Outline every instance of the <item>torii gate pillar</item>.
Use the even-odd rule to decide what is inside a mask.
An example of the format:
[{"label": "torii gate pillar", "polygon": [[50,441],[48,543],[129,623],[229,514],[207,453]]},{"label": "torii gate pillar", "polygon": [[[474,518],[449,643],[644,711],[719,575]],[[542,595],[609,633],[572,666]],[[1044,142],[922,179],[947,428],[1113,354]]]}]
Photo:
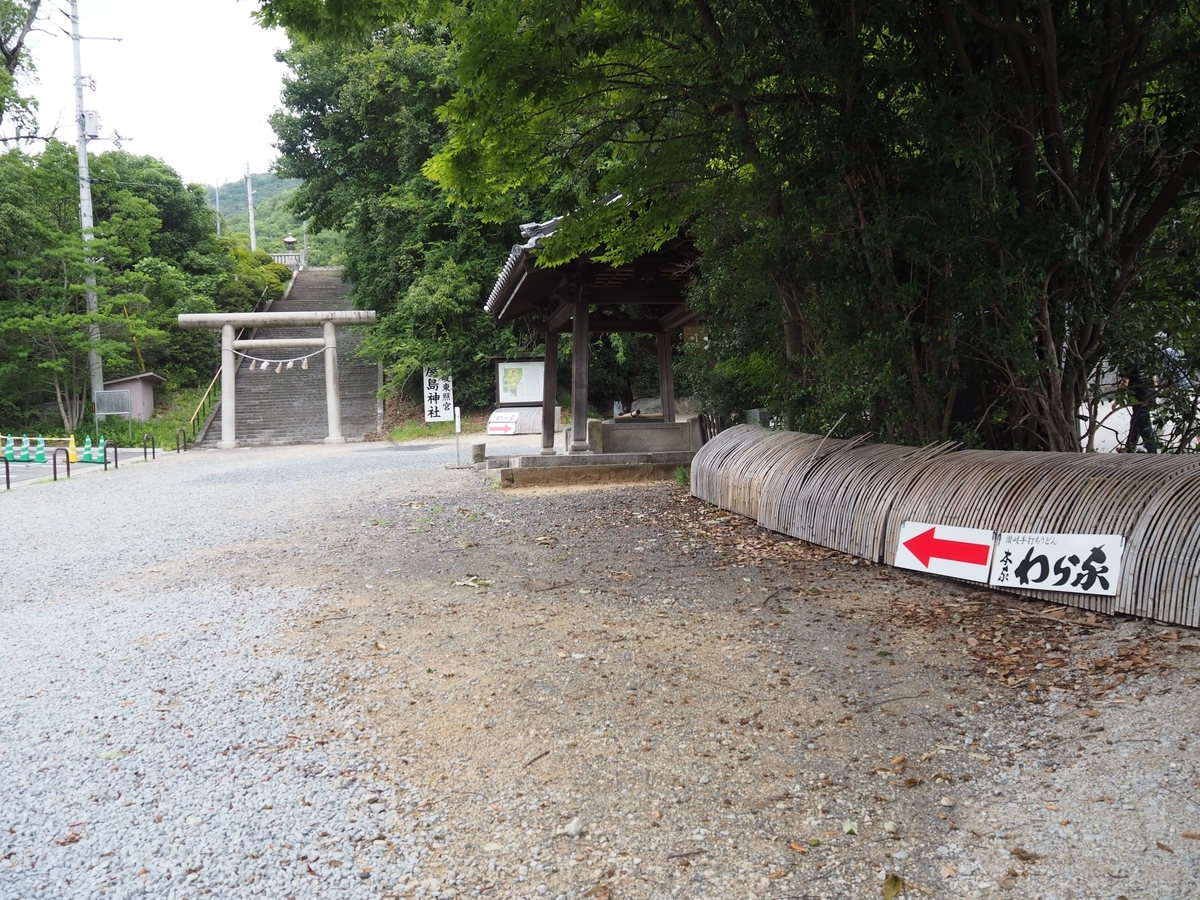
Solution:
[{"label": "torii gate pillar", "polygon": [[218,449],[232,449],[236,447],[236,410],[235,405],[237,364],[233,345],[235,338],[234,326],[228,321],[221,326],[222,338],[222,396],[221,400],[222,434]]},{"label": "torii gate pillar", "polygon": [[327,320],[323,325],[327,409],[329,434],[324,443],[345,443],[341,428],[340,405],[336,334],[333,322]]}]

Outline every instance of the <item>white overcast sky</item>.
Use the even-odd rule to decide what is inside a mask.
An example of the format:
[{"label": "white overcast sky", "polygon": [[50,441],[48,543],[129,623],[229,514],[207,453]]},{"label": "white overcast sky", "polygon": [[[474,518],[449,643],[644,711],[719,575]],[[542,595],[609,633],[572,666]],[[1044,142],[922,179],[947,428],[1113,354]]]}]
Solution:
[{"label": "white overcast sky", "polygon": [[[84,106],[100,112],[103,136],[118,132],[131,140],[122,147],[132,153],[161,158],[189,182],[209,184],[240,179],[247,161],[254,172],[265,172],[276,156],[267,118],[278,106],[285,67],[274,60],[274,52],[288,45],[283,31],[266,32],[250,18],[257,5],[251,0],[79,0],[80,32],[84,37],[120,37],[123,41],[82,40],[82,72],[95,80],[96,91],[84,90]],[[43,133],[57,125],[57,136],[70,143],[75,141],[72,41],[61,29],[69,31],[68,0],[46,0],[42,30],[28,41],[37,71],[36,84],[23,86],[39,100],[38,119]],[[103,152],[113,144],[96,140],[89,145],[92,152]]]}]

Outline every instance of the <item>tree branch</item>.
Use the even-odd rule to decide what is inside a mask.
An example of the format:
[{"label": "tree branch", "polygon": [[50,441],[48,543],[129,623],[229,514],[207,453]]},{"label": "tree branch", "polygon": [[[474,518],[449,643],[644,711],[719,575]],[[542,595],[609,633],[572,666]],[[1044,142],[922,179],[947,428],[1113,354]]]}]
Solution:
[{"label": "tree branch", "polygon": [[1162,219],[1175,204],[1184,187],[1200,167],[1200,141],[1187,150],[1174,171],[1167,178],[1155,199],[1129,234],[1122,242],[1121,259],[1124,267],[1129,268],[1133,261]]}]

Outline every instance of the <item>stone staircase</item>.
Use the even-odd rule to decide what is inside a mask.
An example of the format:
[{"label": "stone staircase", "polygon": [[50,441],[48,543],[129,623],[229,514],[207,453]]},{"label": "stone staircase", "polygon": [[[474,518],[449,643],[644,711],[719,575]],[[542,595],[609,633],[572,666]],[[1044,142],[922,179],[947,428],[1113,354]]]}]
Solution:
[{"label": "stone staircase", "polygon": [[[302,369],[300,361],[276,374],[273,367],[249,369],[250,362],[243,359],[237,372],[236,435],[238,446],[298,443],[321,441],[328,436],[324,352],[308,358],[308,370]],[[377,427],[376,409],[377,365],[355,358],[361,337],[350,328],[337,328],[337,333],[342,432],[347,441],[360,441]],[[340,268],[313,268],[300,271],[287,297],[271,305],[269,312],[352,310],[348,296],[349,286],[341,281]],[[321,327],[257,328],[256,338],[322,337]],[[289,360],[314,351],[299,348],[252,351],[259,358]],[[219,403],[199,446],[215,447],[220,439],[220,407]]]}]

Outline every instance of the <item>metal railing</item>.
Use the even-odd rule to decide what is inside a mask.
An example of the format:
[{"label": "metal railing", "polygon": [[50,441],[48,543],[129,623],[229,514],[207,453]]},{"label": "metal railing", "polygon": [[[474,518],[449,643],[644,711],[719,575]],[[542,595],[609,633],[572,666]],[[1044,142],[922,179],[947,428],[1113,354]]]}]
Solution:
[{"label": "metal railing", "polygon": [[181,439],[182,441],[182,449],[185,453],[187,450],[187,445],[188,441],[187,434],[184,428],[181,427],[176,429],[176,451],[178,454],[181,450]]},{"label": "metal railing", "polygon": [[63,454],[66,466],[66,476],[70,480],[70,456],[69,451],[65,448],[57,448],[53,451],[52,458],[53,481],[57,482],[57,460],[59,452]]},{"label": "metal railing", "polygon": [[5,472],[5,478],[6,490],[11,490],[10,469],[9,461],[5,457],[0,457],[4,464]]},{"label": "metal railing", "polygon": [[147,458],[147,441],[149,439],[151,458],[156,460],[156,442],[154,436],[148,432],[143,435],[143,450],[144,462]]},{"label": "metal railing", "polygon": [[219,387],[214,395],[214,388],[218,386],[223,367],[219,367],[217,371],[197,406],[189,421],[188,430],[194,442],[199,427],[207,418],[209,413],[220,397]]}]

